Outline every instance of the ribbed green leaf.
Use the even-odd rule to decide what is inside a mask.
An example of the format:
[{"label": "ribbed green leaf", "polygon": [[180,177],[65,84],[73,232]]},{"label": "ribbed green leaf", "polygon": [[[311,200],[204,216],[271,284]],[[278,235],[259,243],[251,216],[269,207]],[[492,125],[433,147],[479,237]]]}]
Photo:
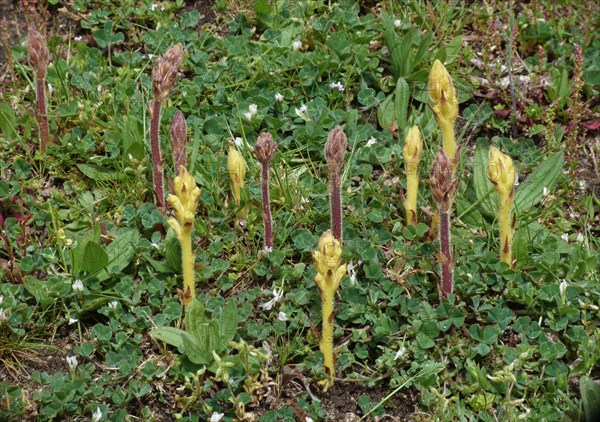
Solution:
[{"label": "ribbed green leaf", "polygon": [[564,156],[561,151],[541,163],[536,170],[531,173],[527,178],[517,189],[515,195],[515,201],[514,205],[517,212],[525,212],[539,202],[543,197],[544,188],[550,191],[558,181],[562,172],[564,161]]},{"label": "ribbed green leaf", "polygon": [[225,350],[228,346],[230,341],[232,341],[236,333],[239,319],[237,308],[234,300],[229,300],[224,306],[222,310],[221,317],[218,324],[219,328],[220,346],[220,350],[218,351]]},{"label": "ribbed green leaf", "polygon": [[164,326],[154,328],[149,332],[150,336],[158,340],[162,341],[179,349],[182,349],[183,345],[183,338],[187,333],[180,329],[173,327]]},{"label": "ribbed green leaf", "polygon": [[399,133],[403,132],[407,124],[408,114],[408,108],[410,100],[410,90],[408,85],[404,78],[400,77],[397,82],[394,96],[395,112],[396,120]]}]

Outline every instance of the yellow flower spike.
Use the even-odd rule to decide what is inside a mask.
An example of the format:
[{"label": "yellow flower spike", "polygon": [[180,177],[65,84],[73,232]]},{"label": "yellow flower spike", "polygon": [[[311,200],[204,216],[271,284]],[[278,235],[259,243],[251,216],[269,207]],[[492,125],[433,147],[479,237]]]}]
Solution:
[{"label": "yellow flower spike", "polygon": [[341,263],[342,249],[339,242],[329,229],[321,236],[318,246],[318,250],[313,252],[314,263],[318,273],[314,279],[322,299],[322,332],[320,342],[320,349],[324,357],[324,368],[329,378],[321,382],[324,386],[324,392],[333,384],[333,379],[335,372],[334,366],[333,347],[334,322],[333,301],[335,293],[339,286],[342,279],[346,272],[346,265]]},{"label": "yellow flower spike", "polygon": [[240,152],[234,147],[230,147],[227,160],[228,171],[231,179],[231,191],[237,206],[239,206],[241,201],[241,191],[244,186],[244,179],[247,167],[244,159]]},{"label": "yellow flower spike", "polygon": [[516,174],[516,168],[511,158],[492,146],[489,151],[488,172],[488,177],[498,194],[500,199],[498,211],[498,219],[500,228],[501,246],[501,260],[512,267],[512,255],[511,253],[514,228],[514,222],[511,216],[511,211],[514,198],[514,185]]},{"label": "yellow flower spike", "polygon": [[406,213],[406,225],[416,225],[418,221],[416,212],[417,208],[417,199],[419,180],[418,168],[423,149],[423,141],[419,128],[415,124],[409,131],[406,137],[403,149],[404,165],[407,178],[407,189],[406,198],[403,205]]},{"label": "yellow flower spike", "polygon": [[198,199],[200,195],[200,188],[197,187],[193,176],[189,174],[184,166],[180,166],[179,175],[174,178],[174,187],[175,193],[168,196],[167,201],[173,207],[176,217],[168,219],[168,223],[175,233],[181,244],[182,252],[182,263],[184,286],[183,293],[180,295],[184,304],[186,307],[195,295],[194,267],[195,259],[192,249],[192,235],[194,216],[198,203]]},{"label": "yellow flower spike", "polygon": [[428,87],[430,97],[433,103],[432,110],[442,132],[443,149],[447,156],[454,160],[456,149],[456,145],[454,131],[454,123],[458,115],[458,98],[450,75],[443,64],[437,59],[433,65],[429,76]]}]

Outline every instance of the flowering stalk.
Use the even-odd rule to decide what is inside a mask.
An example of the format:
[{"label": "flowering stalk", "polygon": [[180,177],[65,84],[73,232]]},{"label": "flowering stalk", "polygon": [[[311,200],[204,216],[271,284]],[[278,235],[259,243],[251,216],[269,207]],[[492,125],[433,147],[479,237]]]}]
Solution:
[{"label": "flowering stalk", "polygon": [[187,171],[185,167],[181,166],[179,171],[179,175],[174,178],[174,187],[175,193],[168,196],[167,201],[172,206],[175,211],[175,217],[171,217],[168,221],[168,223],[175,233],[181,244],[182,254],[182,263],[184,287],[183,291],[180,291],[180,298],[186,307],[189,304],[195,295],[194,266],[195,260],[195,256],[192,250],[192,235],[194,216],[197,207],[200,190],[196,185],[194,178]]},{"label": "flowering stalk", "polygon": [[[227,163],[230,180],[231,192],[234,198],[235,203],[239,209],[241,203],[241,192],[244,187],[244,179],[247,168],[246,163],[242,155],[235,147],[231,146],[228,153]],[[241,219],[245,214],[245,209],[240,209],[237,214]]]},{"label": "flowering stalk", "polygon": [[331,216],[331,223],[333,235],[341,244],[342,240],[342,222],[341,199],[341,179],[344,162],[344,157],[347,146],[347,139],[343,130],[340,126],[336,126],[329,134],[326,142],[324,151],[329,170],[329,184]]},{"label": "flowering stalk", "polygon": [[442,142],[444,151],[456,168],[456,162],[455,158],[456,152],[456,144],[454,130],[454,124],[458,114],[458,101],[455,89],[450,75],[443,64],[437,59],[433,65],[429,76],[428,85],[429,94],[433,104],[432,109],[436,120],[442,132]]},{"label": "flowering stalk", "polygon": [[315,280],[320,295],[322,299],[322,332],[320,342],[320,349],[324,357],[324,367],[329,379],[322,382],[325,392],[333,383],[333,378],[335,373],[333,351],[334,318],[333,301],[335,292],[338,288],[343,277],[346,272],[346,265],[341,263],[341,259],[342,251],[340,243],[334,236],[331,231],[326,231],[320,238],[318,246],[318,250],[313,252],[313,257],[317,272]]},{"label": "flowering stalk", "polygon": [[512,241],[514,230],[515,220],[511,215],[511,211],[514,198],[514,185],[516,170],[511,158],[501,152],[496,147],[491,147],[489,151],[488,172],[488,177],[498,194],[500,199],[498,211],[498,218],[500,229],[500,233],[501,243],[500,247],[501,251],[501,260],[512,267]]},{"label": "flowering stalk", "polygon": [[409,131],[406,137],[403,149],[404,163],[407,179],[407,191],[406,198],[403,205],[406,213],[406,225],[416,225],[418,221],[416,212],[417,208],[417,199],[419,180],[418,168],[423,149],[423,142],[419,128],[415,124]]},{"label": "flowering stalk", "polygon": [[28,56],[30,64],[34,68],[36,87],[36,104],[35,111],[38,127],[42,152],[45,153],[47,148],[51,142],[47,117],[47,107],[46,92],[47,86],[46,79],[47,69],[50,57],[46,39],[32,24],[28,30]]},{"label": "flowering stalk", "polygon": [[152,87],[154,99],[150,103],[150,135],[153,169],[154,193],[157,207],[164,211],[165,206],[164,195],[163,160],[162,162],[159,134],[159,129],[161,105],[168,97],[176,81],[176,76],[180,69],[183,56],[183,49],[180,43],[169,49],[164,55],[158,58],[152,73]]},{"label": "flowering stalk", "polygon": [[273,142],[272,136],[268,133],[262,132],[257,140],[254,148],[254,152],[261,165],[261,177],[262,197],[263,207],[264,235],[265,246],[264,249],[267,253],[272,251],[273,244],[272,235],[272,221],[270,209],[269,190],[269,169],[270,163],[278,146],[277,144]]},{"label": "flowering stalk", "polygon": [[453,276],[454,258],[451,249],[450,215],[452,206],[459,184],[459,179],[455,178],[452,160],[446,154],[441,148],[437,154],[432,164],[430,172],[430,182],[432,189],[432,196],[437,206],[437,210],[439,218],[439,233],[440,247],[441,251],[439,257],[441,268],[441,287],[440,292],[442,299],[452,293],[453,289]]},{"label": "flowering stalk", "polygon": [[178,175],[181,167],[187,168],[187,152],[186,148],[187,140],[187,130],[185,118],[182,112],[178,110],[173,118],[170,129],[170,134],[172,149],[173,163],[175,171],[175,175]]}]

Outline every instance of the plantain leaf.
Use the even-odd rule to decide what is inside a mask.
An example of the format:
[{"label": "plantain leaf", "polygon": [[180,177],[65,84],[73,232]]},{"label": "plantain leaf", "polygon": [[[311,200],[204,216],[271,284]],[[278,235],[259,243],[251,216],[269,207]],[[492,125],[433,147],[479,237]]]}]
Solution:
[{"label": "plantain leaf", "polygon": [[410,90],[408,85],[404,78],[400,77],[397,82],[394,97],[395,112],[396,122],[398,129],[398,131],[401,135],[406,127],[408,116],[408,108],[410,100]]},{"label": "plantain leaf", "polygon": [[394,109],[395,105],[393,100],[395,95],[391,94],[382,102],[378,109],[377,113],[377,117],[380,127],[384,129],[388,129],[393,123],[395,119],[394,113]]},{"label": "plantain leaf", "polygon": [[81,262],[81,271],[85,271],[89,274],[94,274],[106,267],[109,261],[109,257],[103,248],[97,243],[93,241],[89,241],[85,246]]},{"label": "plantain leaf", "polygon": [[219,326],[220,348],[219,352],[225,349],[233,339],[237,331],[239,319],[237,308],[234,300],[228,300],[225,304],[222,310],[220,319],[218,325]]},{"label": "plantain leaf", "polygon": [[536,170],[531,173],[527,178],[517,189],[515,195],[515,200],[514,205],[516,212],[524,212],[534,206],[543,198],[544,188],[550,191],[558,181],[562,172],[564,161],[564,154],[559,152],[541,163]]},{"label": "plantain leaf", "polygon": [[481,207],[485,214],[492,216],[496,215],[497,211],[497,195],[491,182],[489,181],[487,173],[488,157],[489,151],[487,147],[482,144],[478,144],[475,151],[473,161],[473,168],[474,176],[473,180],[477,199]]},{"label": "plantain leaf", "polygon": [[149,332],[150,336],[156,339],[178,348],[178,349],[183,350],[183,337],[189,334],[182,330],[174,327],[163,326],[154,328]]}]

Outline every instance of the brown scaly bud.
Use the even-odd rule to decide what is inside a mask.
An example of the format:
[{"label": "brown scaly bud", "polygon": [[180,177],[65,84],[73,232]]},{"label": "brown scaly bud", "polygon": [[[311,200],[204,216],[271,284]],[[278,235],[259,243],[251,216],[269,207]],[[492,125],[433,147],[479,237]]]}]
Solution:
[{"label": "brown scaly bud", "polygon": [[430,184],[432,188],[432,195],[440,211],[444,212],[450,209],[459,186],[459,179],[453,177],[453,163],[442,149],[440,149],[437,154],[432,164],[430,171]]},{"label": "brown scaly bud", "polygon": [[45,79],[50,56],[45,36],[40,33],[32,24],[28,30],[28,56],[30,65],[32,66],[38,79]]},{"label": "brown scaly bud", "polygon": [[180,167],[187,168],[187,152],[186,148],[187,134],[186,120],[182,112],[178,109],[171,123],[170,132],[172,151],[174,166],[176,170],[176,175],[179,174]]},{"label": "brown scaly bud", "polygon": [[181,44],[177,44],[168,50],[167,50],[165,54],[158,58],[153,70],[152,75],[153,83],[152,87],[155,100],[162,102],[166,100],[176,81],[176,77],[180,69],[183,56],[183,48]]},{"label": "brown scaly bud", "polygon": [[271,134],[264,132],[259,135],[259,136],[255,144],[254,153],[261,164],[267,163],[272,160],[276,150],[279,144],[274,143]]},{"label": "brown scaly bud", "polygon": [[337,126],[329,133],[324,152],[331,175],[339,176],[340,175],[344,165],[344,158],[347,146],[347,138],[341,126]]}]

